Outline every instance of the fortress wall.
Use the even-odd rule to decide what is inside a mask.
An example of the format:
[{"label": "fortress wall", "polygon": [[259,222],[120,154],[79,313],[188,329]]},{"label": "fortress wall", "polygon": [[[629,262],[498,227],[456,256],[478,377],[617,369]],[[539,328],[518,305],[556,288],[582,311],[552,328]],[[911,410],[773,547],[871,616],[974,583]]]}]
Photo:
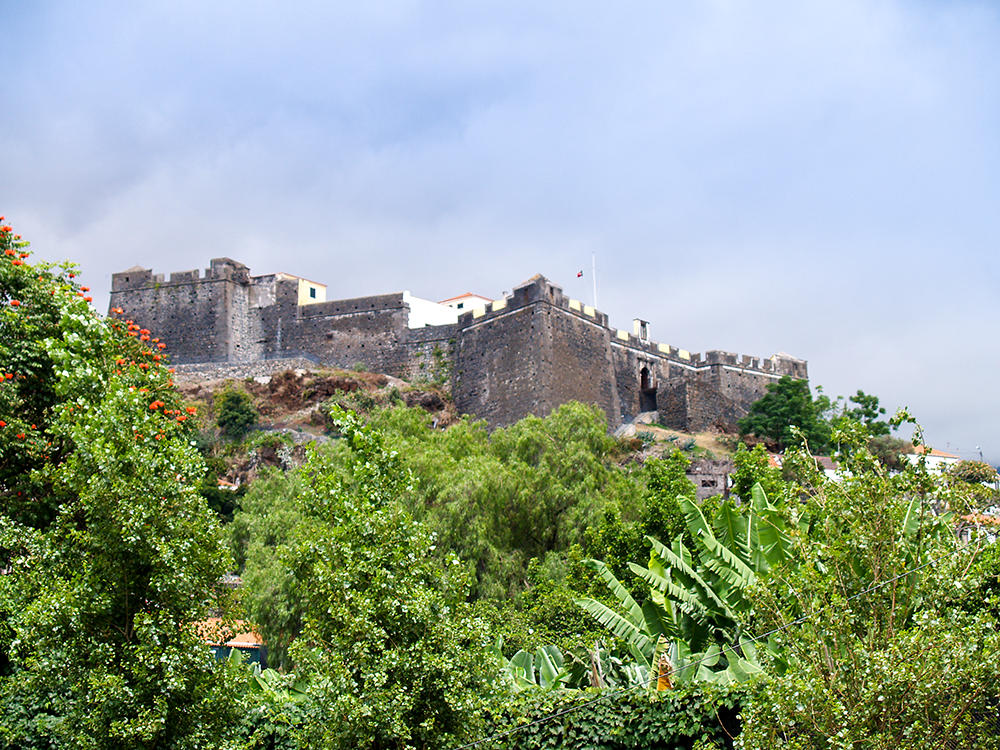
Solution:
[{"label": "fortress wall", "polygon": [[715,364],[706,364],[695,372],[669,378],[657,392],[657,405],[661,424],[676,429],[691,432],[705,431],[724,426],[735,427],[737,421],[747,415],[752,404],[766,393],[767,385],[780,379],[779,371],[791,369],[807,376],[805,362],[778,358],[777,366],[766,372],[749,368],[753,363],[750,358],[737,359],[736,355],[723,352],[707,352],[705,360]]},{"label": "fortress wall", "polygon": [[473,317],[477,311],[460,316],[458,326],[461,332],[457,339],[452,391],[459,411],[464,414],[472,414],[489,422],[492,427],[508,425],[530,414],[546,415],[539,342],[544,338],[550,323],[538,305],[532,304],[490,315],[484,321]]},{"label": "fortress wall", "polygon": [[298,306],[297,282],[284,280],[277,283],[274,304],[259,311],[265,353],[268,358],[304,355],[314,358],[327,365],[347,369],[362,364],[370,370],[396,375],[400,368],[398,347],[405,329],[408,310],[403,303],[401,294],[358,298]]},{"label": "fortress wall", "polygon": [[227,354],[229,362],[251,362],[262,358],[263,350],[259,340],[259,317],[251,313],[250,286],[228,283],[224,286],[228,295],[225,306],[226,320],[221,324],[228,333]]},{"label": "fortress wall", "polygon": [[430,381],[451,382],[454,367],[458,329],[457,324],[449,324],[407,330],[405,340],[400,343],[399,377],[413,381]]},{"label": "fortress wall", "polygon": [[[620,331],[615,333],[610,345],[614,366],[616,387],[619,403],[616,420],[609,420],[612,427],[632,421],[639,413],[654,410],[654,405],[648,402],[654,397],[649,394],[644,395],[641,390],[643,369],[647,370],[650,389],[670,378],[671,363],[663,358],[656,350],[655,345],[651,346],[632,336],[624,340]],[[681,365],[672,365],[678,370],[682,370]]]},{"label": "fortress wall", "polygon": [[[228,356],[228,338],[226,326],[233,312],[231,301],[237,284],[228,280],[207,280],[191,283],[154,282],[150,285],[135,282],[134,274],[115,274],[110,305],[124,309],[123,316],[148,329],[167,344],[166,351],[173,360],[194,363],[225,361]],[[130,281],[123,281],[126,275]]]},{"label": "fortress wall", "polygon": [[540,367],[543,376],[542,383],[545,389],[544,413],[549,413],[560,405],[572,400],[596,405],[606,413],[612,426],[617,426],[620,407],[608,329],[559,307],[545,305],[544,315],[548,320],[542,343]]},{"label": "fortress wall", "polygon": [[658,389],[657,402],[660,423],[668,427],[686,432],[699,432],[711,430],[721,423],[733,423],[740,409],[738,404],[723,396],[714,384],[700,379],[673,379],[668,381]]},{"label": "fortress wall", "polygon": [[[243,363],[299,356],[328,366],[349,369],[360,363],[369,369],[411,380],[443,380],[451,369],[453,394],[460,412],[478,415],[494,426],[507,425],[529,414],[544,415],[571,399],[598,405],[607,415],[612,428],[644,411],[657,410],[661,422],[677,429],[699,431],[738,421],[769,384],[784,375],[808,379],[806,362],[783,355],[762,359],[713,350],[701,355],[641,338],[634,332],[610,329],[606,314],[564,296],[562,288],[539,275],[516,287],[511,295],[461,315],[457,324],[409,329],[410,307],[403,293],[299,305],[299,280],[278,274],[251,278],[247,266],[226,258],[216,258],[202,278],[198,271],[178,271],[168,278],[137,267],[113,276],[111,305],[168,343],[167,351],[177,364]],[[649,372],[644,390],[642,370]]]},{"label": "fortress wall", "polygon": [[[305,355],[331,367],[350,369],[360,364],[373,371],[408,379],[433,379],[442,355],[445,368],[451,370],[451,350],[456,331],[455,325],[408,329],[409,306],[403,301],[402,293],[332,301],[299,306],[295,282],[283,280],[277,282],[272,304],[256,311],[260,321],[263,355],[268,358]],[[445,353],[434,357],[435,350]]]}]

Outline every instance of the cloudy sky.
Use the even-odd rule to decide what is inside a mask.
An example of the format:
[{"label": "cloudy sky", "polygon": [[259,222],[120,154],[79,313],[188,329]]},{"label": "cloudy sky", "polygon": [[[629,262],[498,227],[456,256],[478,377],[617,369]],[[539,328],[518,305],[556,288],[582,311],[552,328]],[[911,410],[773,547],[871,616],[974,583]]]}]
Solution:
[{"label": "cloudy sky", "polygon": [[575,297],[592,303],[592,259],[597,259],[597,303],[617,327],[630,328],[634,316],[650,320],[652,339],[697,352],[718,349],[760,357],[783,351],[808,361],[812,381],[831,395],[874,392],[890,410],[908,405],[936,448],[1000,464],[1000,350],[995,329],[1000,305],[1000,5],[994,2],[855,2],[503,2],[337,2],[0,0],[4,40],[0,46],[0,210],[43,260],[75,260],[103,313],[112,274],[137,264],[161,273],[207,267],[211,257],[232,256],[259,274],[284,271],[329,284],[329,298],[404,291],[435,300],[470,291],[496,298],[539,271]]}]

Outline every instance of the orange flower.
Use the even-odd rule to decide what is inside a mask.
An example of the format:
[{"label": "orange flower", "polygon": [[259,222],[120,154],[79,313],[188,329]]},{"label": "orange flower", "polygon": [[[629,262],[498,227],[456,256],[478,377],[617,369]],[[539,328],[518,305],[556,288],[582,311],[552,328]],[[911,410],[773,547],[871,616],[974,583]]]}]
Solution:
[{"label": "orange flower", "polygon": [[187,416],[183,415],[180,415],[176,417],[177,422],[181,422],[187,419]]},{"label": "orange flower", "polygon": [[196,407],[187,407],[186,410],[189,414],[195,414],[197,411]]},{"label": "orange flower", "polygon": [[162,349],[166,348],[166,344],[161,342],[157,344],[158,349]]},{"label": "orange flower", "polygon": [[89,292],[90,290],[90,288],[85,286],[81,286],[80,289],[81,291],[85,292]]},{"label": "orange flower", "polygon": [[12,249],[6,249],[5,252],[6,255],[11,256],[15,255],[15,251]]},{"label": "orange flower", "polygon": [[21,305],[21,302],[17,300],[11,300],[10,305],[16,307]]},{"label": "orange flower", "polygon": [[93,298],[91,296],[87,296],[83,298],[85,299],[85,301],[89,303],[90,301],[91,303]]},{"label": "orange flower", "polygon": [[2,420],[0,420],[0,428],[1,428],[6,426],[6,422],[5,422]]}]

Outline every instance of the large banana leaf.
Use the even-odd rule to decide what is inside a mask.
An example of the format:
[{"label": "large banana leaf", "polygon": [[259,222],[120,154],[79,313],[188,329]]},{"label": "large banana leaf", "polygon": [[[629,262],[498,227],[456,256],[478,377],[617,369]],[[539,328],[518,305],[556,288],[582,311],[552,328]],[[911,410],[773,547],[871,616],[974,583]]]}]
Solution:
[{"label": "large banana leaf", "polygon": [[716,537],[721,544],[732,551],[746,564],[750,563],[749,525],[746,519],[736,510],[731,501],[724,501],[720,507],[713,521],[713,525]]},{"label": "large banana leaf", "polygon": [[505,671],[512,677],[515,692],[531,689],[551,690],[561,687],[568,680],[569,671],[563,668],[564,663],[562,653],[554,644],[537,648],[535,655],[523,650],[518,651],[505,666]]},{"label": "large banana leaf", "polygon": [[666,596],[678,602],[685,611],[699,615],[703,618],[707,618],[713,615],[722,615],[726,613],[708,608],[703,600],[686,588],[677,585],[671,579],[630,562],[630,567],[634,573]]},{"label": "large banana leaf", "polygon": [[761,486],[758,482],[752,487],[751,518],[752,529],[751,538],[754,567],[758,572],[764,572],[772,566],[790,559],[794,553],[792,541],[786,530],[785,522],[779,511],[769,503]]},{"label": "large banana leaf", "polygon": [[613,573],[603,562],[592,559],[583,560],[584,565],[597,572],[606,583],[614,596],[620,601],[633,622],[638,623],[643,621],[642,611],[626,587],[621,584]]},{"label": "large banana leaf", "polygon": [[[695,541],[708,555],[701,555],[701,563],[721,578],[728,585],[729,589],[737,591],[741,606],[746,606],[742,593],[756,578],[754,572],[741,558],[738,552],[743,550],[737,545],[737,552],[729,548],[719,541],[706,521],[699,506],[689,498],[680,498],[679,500],[688,523],[688,529]],[[748,551],[743,553],[748,556]]]},{"label": "large banana leaf", "polygon": [[560,686],[569,672],[563,668],[563,656],[561,650],[553,645],[539,647],[536,652],[536,661],[538,669],[539,685],[544,689],[551,689]]},{"label": "large banana leaf", "polygon": [[[724,601],[717,595],[715,591],[683,557],[664,545],[653,537],[647,537],[653,547],[654,552],[658,555],[674,569],[672,572],[689,579],[697,588],[694,593],[703,601],[707,601],[706,608],[715,610],[733,619],[733,615]],[[683,544],[678,544],[680,549],[684,549]],[[680,536],[676,542],[680,543]],[[693,589],[692,585],[686,588]]]},{"label": "large banana leaf", "polygon": [[[634,654],[641,654],[644,665],[648,667],[648,660],[655,644],[655,638],[651,633],[644,631],[642,626],[619,614],[602,603],[590,598],[575,599],[576,604],[581,607],[618,638],[626,643]],[[644,625],[644,620],[639,620]]]},{"label": "large banana leaf", "polygon": [[719,542],[697,504],[689,498],[684,497],[679,499],[691,535],[699,546],[709,553],[709,557],[701,561],[708,569],[720,576],[731,586],[745,589],[754,579],[753,571],[740,559],[738,554]]},{"label": "large banana leaf", "polygon": [[920,525],[922,508],[919,495],[914,494],[909,503],[905,514],[901,531],[903,536],[907,538],[912,538],[916,535]]}]

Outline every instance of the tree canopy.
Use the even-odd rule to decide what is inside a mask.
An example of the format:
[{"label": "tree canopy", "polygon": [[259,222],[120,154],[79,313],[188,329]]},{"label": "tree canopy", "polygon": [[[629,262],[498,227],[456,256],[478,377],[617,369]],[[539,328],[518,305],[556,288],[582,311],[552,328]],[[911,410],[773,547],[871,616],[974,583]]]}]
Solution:
[{"label": "tree canopy", "polygon": [[0,495],[0,703],[5,706],[0,747],[215,747],[224,742],[230,717],[216,663],[194,624],[205,615],[218,579],[231,567],[216,522],[195,489],[204,467],[192,444],[187,412],[173,386],[158,340],[130,321],[105,320],[95,315],[71,265],[32,264],[24,244],[5,226],[0,233]]},{"label": "tree canopy", "polygon": [[829,399],[822,396],[813,401],[808,381],[794,378],[786,375],[776,382],[770,383],[764,396],[752,404],[748,414],[738,422],[741,435],[753,434],[772,440],[780,450],[798,444],[797,430],[808,442],[813,451],[820,451],[827,446],[830,436],[830,425],[822,417],[825,410],[830,406]]}]

